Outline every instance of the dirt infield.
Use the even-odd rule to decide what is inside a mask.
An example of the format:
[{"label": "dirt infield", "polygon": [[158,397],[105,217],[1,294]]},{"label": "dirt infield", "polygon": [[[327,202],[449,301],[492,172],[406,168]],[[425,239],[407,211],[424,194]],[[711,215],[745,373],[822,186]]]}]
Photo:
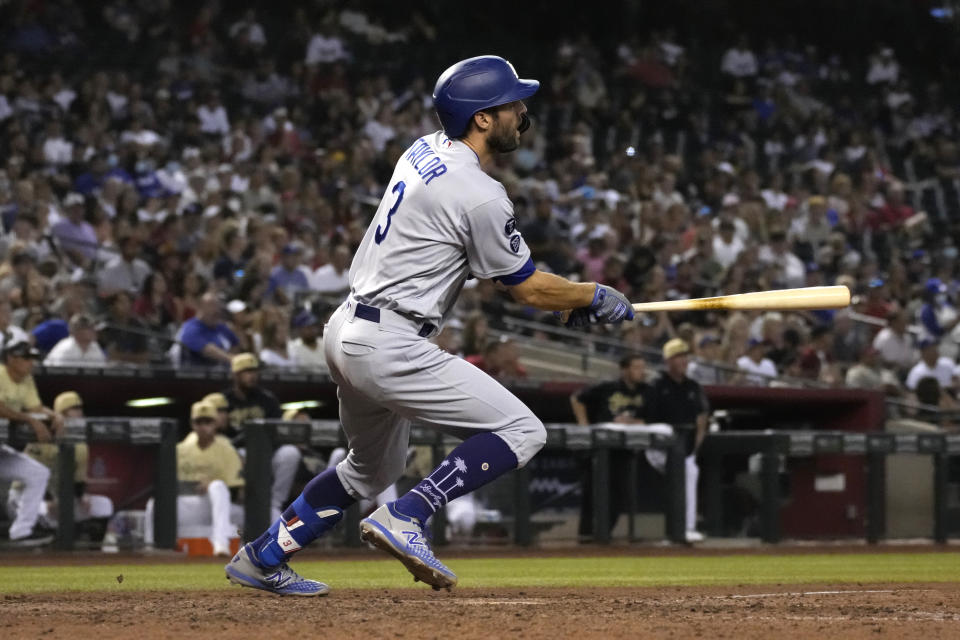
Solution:
[{"label": "dirt infield", "polygon": [[[281,598],[237,587],[216,591],[70,592],[0,595],[0,632],[3,640],[46,638],[146,639],[180,637],[229,638],[287,637],[452,639],[671,638],[764,638],[920,638],[924,640],[960,638],[960,575],[956,583],[756,585],[719,587],[571,588],[462,588],[436,593],[426,588],[396,589],[336,589],[326,598]],[[0,565],[15,566],[117,564],[208,564],[217,572],[223,560],[188,558],[175,554],[114,556],[92,553],[0,555]],[[741,549],[738,553],[776,556],[785,553],[943,551],[942,547],[928,545],[904,546],[819,545]],[[576,555],[708,556],[730,552],[723,549],[613,547],[576,547]],[[573,549],[459,550],[456,557],[564,557]],[[372,557],[362,551],[317,552],[312,550],[302,556],[343,561]]]},{"label": "dirt infield", "polygon": [[247,637],[396,638],[438,639],[461,638],[738,638],[922,638],[926,640],[960,637],[960,583],[898,585],[815,585],[780,587],[613,589],[466,589],[437,593],[424,589],[382,591],[340,590],[325,598],[279,598],[246,589],[214,592],[148,592],[113,595],[90,593],[11,595],[0,597],[0,624],[5,640],[45,638],[136,638],[140,640],[177,637],[230,638]]}]

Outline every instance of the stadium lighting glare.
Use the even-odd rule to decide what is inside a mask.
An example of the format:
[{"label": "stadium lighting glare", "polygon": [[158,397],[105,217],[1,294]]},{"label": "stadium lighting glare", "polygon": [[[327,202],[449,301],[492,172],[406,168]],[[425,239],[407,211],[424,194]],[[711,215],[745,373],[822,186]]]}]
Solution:
[{"label": "stadium lighting glare", "polygon": [[132,399],[126,402],[126,407],[137,408],[145,408],[169,405],[174,403],[174,399],[169,397],[154,397],[152,398],[144,398]]},{"label": "stadium lighting glare", "polygon": [[281,409],[285,411],[290,410],[298,410],[322,407],[324,403],[314,400],[306,400],[304,401],[299,401],[289,402],[281,404]]}]

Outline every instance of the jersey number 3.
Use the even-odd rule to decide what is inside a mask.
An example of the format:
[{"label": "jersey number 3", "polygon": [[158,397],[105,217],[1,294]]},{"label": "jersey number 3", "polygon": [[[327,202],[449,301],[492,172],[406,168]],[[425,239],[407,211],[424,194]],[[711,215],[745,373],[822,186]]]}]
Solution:
[{"label": "jersey number 3", "polygon": [[405,187],[404,181],[398,181],[391,191],[397,195],[397,200],[388,212],[387,215],[386,225],[382,228],[378,224],[375,236],[375,242],[380,245],[386,237],[390,228],[392,217],[397,211],[403,199]]}]

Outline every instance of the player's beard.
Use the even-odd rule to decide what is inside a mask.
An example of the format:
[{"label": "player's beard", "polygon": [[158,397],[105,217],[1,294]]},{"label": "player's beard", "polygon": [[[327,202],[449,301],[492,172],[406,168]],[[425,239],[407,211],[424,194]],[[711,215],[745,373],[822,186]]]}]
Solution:
[{"label": "player's beard", "polygon": [[507,153],[516,150],[519,146],[518,127],[508,125],[496,113],[495,118],[495,125],[487,139],[486,143],[489,150],[498,153]]}]

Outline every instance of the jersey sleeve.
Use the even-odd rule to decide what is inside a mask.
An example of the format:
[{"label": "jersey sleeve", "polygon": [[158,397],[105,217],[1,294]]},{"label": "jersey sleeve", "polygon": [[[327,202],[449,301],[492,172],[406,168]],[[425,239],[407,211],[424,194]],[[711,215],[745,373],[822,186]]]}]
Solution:
[{"label": "jersey sleeve", "polygon": [[487,202],[467,212],[463,219],[462,228],[463,238],[471,273],[477,277],[487,279],[496,278],[501,280],[506,284],[518,284],[533,273],[529,249],[517,227],[512,204],[508,198],[502,197]]}]

